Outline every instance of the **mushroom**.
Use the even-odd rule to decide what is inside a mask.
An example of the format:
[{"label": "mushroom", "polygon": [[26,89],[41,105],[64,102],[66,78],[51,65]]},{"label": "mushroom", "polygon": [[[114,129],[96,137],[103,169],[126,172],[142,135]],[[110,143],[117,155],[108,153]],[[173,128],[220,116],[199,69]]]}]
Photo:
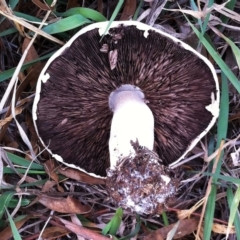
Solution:
[{"label": "mushroom", "polygon": [[[103,34],[107,27],[108,22],[95,23],[82,29],[49,59],[39,78],[33,108],[33,117],[35,127],[41,142],[55,159],[71,167],[77,168],[87,173],[98,177],[107,178],[107,186],[113,200],[135,211],[142,213],[152,213],[171,196],[176,192],[177,184],[175,180],[170,178],[168,171],[165,166],[182,159],[213,126],[218,116],[219,110],[219,88],[216,73],[211,63],[203,56],[186,44],[166,33],[139,22],[131,21],[124,22],[113,22],[105,37]],[[126,184],[131,182],[131,176],[135,185],[143,190],[137,198],[133,193],[129,199],[133,185],[124,192],[121,185],[114,187],[113,181]],[[157,205],[143,206],[153,198],[149,194],[154,188],[160,189],[153,201],[160,199]],[[123,170],[129,175],[123,179],[121,175]],[[148,190],[144,190],[143,184],[147,184]],[[143,173],[144,168],[147,172]]]}]

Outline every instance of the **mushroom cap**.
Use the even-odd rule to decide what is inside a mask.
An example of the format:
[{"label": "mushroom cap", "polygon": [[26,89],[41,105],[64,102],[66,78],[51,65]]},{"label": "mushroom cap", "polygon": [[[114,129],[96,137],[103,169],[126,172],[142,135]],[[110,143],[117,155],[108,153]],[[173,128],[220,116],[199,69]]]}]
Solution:
[{"label": "mushroom cap", "polygon": [[109,22],[95,23],[82,29],[49,59],[39,78],[33,108],[33,117],[36,130],[42,143],[54,158],[72,167],[78,168],[90,174],[105,177],[107,169],[110,165],[108,144],[110,133],[111,121],[113,114],[109,107],[108,100],[111,93],[123,84],[130,84],[140,88],[143,92],[148,105],[154,115],[155,129],[155,136],[154,149],[165,164],[169,164],[184,157],[208,131],[214,124],[219,112],[219,89],[217,77],[213,66],[207,59],[183,42],[161,31],[139,22],[131,21],[124,22],[113,22],[105,37],[101,38]]}]

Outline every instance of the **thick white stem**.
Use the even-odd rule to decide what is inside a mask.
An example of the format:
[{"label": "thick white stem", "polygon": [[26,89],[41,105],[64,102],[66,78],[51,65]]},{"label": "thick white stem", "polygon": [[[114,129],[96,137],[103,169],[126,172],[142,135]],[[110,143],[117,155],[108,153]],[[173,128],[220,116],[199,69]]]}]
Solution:
[{"label": "thick white stem", "polygon": [[117,165],[117,161],[129,156],[134,156],[135,152],[130,142],[138,140],[140,146],[146,146],[149,150],[153,150],[154,140],[154,118],[152,113],[150,109],[146,104],[144,100],[144,95],[142,91],[135,86],[131,85],[122,85],[121,87],[112,92],[109,98],[109,105],[111,109],[114,113],[111,126],[111,131],[110,136],[109,145],[111,168]]}]

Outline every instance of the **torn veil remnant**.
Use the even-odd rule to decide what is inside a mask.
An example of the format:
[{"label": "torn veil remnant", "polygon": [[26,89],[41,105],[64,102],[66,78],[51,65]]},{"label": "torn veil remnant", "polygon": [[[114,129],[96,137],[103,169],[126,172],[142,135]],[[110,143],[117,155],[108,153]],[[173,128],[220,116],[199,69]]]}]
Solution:
[{"label": "torn veil remnant", "polygon": [[[39,77],[33,109],[33,117],[36,130],[42,143],[56,159],[71,167],[78,168],[91,175],[106,177],[106,169],[110,168],[107,175],[115,177],[112,173],[123,166],[139,166],[141,175],[144,164],[151,160],[142,156],[141,148],[152,156],[153,151],[158,154],[160,160],[152,160],[154,164],[161,161],[166,165],[182,159],[212,127],[218,117],[219,107],[219,88],[216,73],[211,63],[204,57],[184,43],[169,35],[139,22],[128,21],[124,22],[113,22],[107,34],[101,38],[109,22],[103,22],[90,25],[81,30],[63,47],[51,57]],[[109,191],[119,198],[126,206],[135,211],[156,213],[156,206],[152,205],[148,208],[138,206],[149,200],[146,192],[151,192],[153,188],[151,184],[160,189],[155,183],[150,182],[149,191],[140,191],[144,196],[142,203],[138,202],[137,197],[124,199],[121,192],[115,189]],[[162,193],[165,197],[163,202],[176,191],[174,180],[168,181],[169,177],[165,167],[159,165],[155,169],[162,180],[168,185],[169,195]],[[131,141],[139,143],[139,147],[133,148]],[[136,172],[134,181],[142,177]],[[144,181],[137,185],[144,190]],[[162,198],[156,192],[157,200]],[[125,162],[128,157],[130,162]],[[139,159],[144,159],[142,163]]]}]

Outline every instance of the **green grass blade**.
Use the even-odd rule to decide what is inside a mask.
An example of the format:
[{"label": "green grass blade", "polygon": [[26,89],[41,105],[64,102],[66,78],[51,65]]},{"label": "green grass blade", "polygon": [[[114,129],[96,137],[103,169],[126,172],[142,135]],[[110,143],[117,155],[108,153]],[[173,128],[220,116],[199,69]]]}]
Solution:
[{"label": "green grass blade", "polygon": [[25,19],[29,21],[36,22],[42,22],[42,20],[36,17],[34,17],[30,15],[19,12],[14,11],[14,14],[18,17]]},{"label": "green grass blade", "polygon": [[[27,172],[29,174],[35,174],[33,175],[38,174],[46,174],[46,172],[45,171],[35,170],[30,170],[19,168],[15,168],[15,169],[18,173],[25,174]],[[4,167],[3,169],[3,173],[6,174],[14,174],[12,173],[16,174],[15,173],[12,169],[8,167]]]},{"label": "green grass blade", "polygon": [[[221,98],[220,101],[220,112],[218,120],[217,129],[217,149],[218,149],[221,143],[222,139],[225,139],[226,137],[228,125],[229,100],[228,82],[226,77],[222,72]],[[217,190],[217,186],[214,184],[212,187],[211,192],[209,196],[206,208],[204,226],[204,239],[206,240],[210,239],[211,235],[211,231],[213,220],[215,208],[216,196]],[[219,161],[216,169],[215,174],[220,174],[221,164],[221,160],[223,155],[223,151],[221,151],[221,153]],[[217,182],[217,177],[213,177],[213,183],[218,183]]]},{"label": "green grass blade", "polygon": [[217,191],[217,187],[216,185],[212,185],[212,188],[210,193],[209,196],[207,204],[205,213],[204,226],[204,235],[203,239],[206,240],[210,240],[211,238],[212,227],[214,214],[215,210],[216,195]]},{"label": "green grass blade", "polygon": [[[227,78],[225,74],[223,72],[221,75],[222,82],[221,89],[220,108],[220,112],[217,125],[217,143],[216,148],[217,150],[220,146],[222,140],[225,139],[226,139],[228,127],[229,106],[229,91]],[[218,174],[220,174],[221,164],[222,154],[223,156],[223,151],[222,151],[215,173]],[[218,179],[213,177],[213,183],[217,181],[217,180]]]},{"label": "green grass blade", "polygon": [[[56,52],[53,52],[38,58],[34,60],[24,64],[23,65],[21,68],[21,71],[23,71],[30,67],[35,63],[49,58]],[[10,78],[11,78],[16,69],[17,68],[14,68],[7,70],[1,73],[0,74],[0,82],[1,82]]]},{"label": "green grass blade", "polygon": [[[229,176],[222,175],[217,173],[211,174],[213,173],[208,173],[204,172],[206,173],[202,173],[202,175],[209,176],[210,176],[216,179],[220,179],[226,182],[233,183],[239,185],[240,185],[240,179]],[[196,173],[197,175],[197,172]],[[217,185],[217,182],[216,183]]]},{"label": "green grass blade", "polygon": [[239,216],[237,215],[238,211],[238,208],[240,200],[240,186],[238,186],[237,190],[234,197],[231,205],[230,206],[230,214],[228,224],[226,238],[227,240],[229,236],[229,232],[232,226],[236,216]]},{"label": "green grass blade", "polygon": [[90,19],[97,22],[107,21],[107,18],[106,18],[100,13],[99,12],[89,8],[79,7],[75,7],[77,8],[72,8],[63,13],[55,12],[56,16],[67,17],[77,14],[79,14],[86,18]]},{"label": "green grass blade", "polygon": [[49,34],[52,34],[64,32],[75,28],[83,25],[87,23],[91,23],[91,21],[84,17],[79,14],[76,14],[69,17],[61,19],[58,21],[47,26],[42,28],[43,31]]},{"label": "green grass blade", "polygon": [[52,6],[51,5],[53,2],[53,0],[45,0],[48,6]]},{"label": "green grass blade", "polygon": [[[225,8],[232,10],[233,10],[236,4],[236,0],[230,0],[225,6]],[[221,15],[220,19],[221,19],[223,23],[227,23],[229,19],[227,16],[223,15]]]},{"label": "green grass blade", "polygon": [[8,5],[12,8],[10,9],[14,9],[17,5],[19,2],[19,0],[9,0],[9,1]]},{"label": "green grass blade", "polygon": [[[208,13],[204,18],[204,21],[202,27],[202,36],[205,34],[207,27],[210,17],[210,14],[212,13]],[[206,7],[211,8],[214,3],[214,0],[209,0],[208,2],[208,6]]]},{"label": "green grass blade", "polygon": [[100,40],[100,42],[105,35],[109,29],[109,28],[111,24],[114,20],[118,14],[124,2],[124,0],[119,0],[117,5],[112,15],[106,28]]},{"label": "green grass blade", "polygon": [[7,191],[0,195],[0,218],[1,220],[5,211],[5,207],[8,207],[9,203],[14,195],[15,193],[15,191]]},{"label": "green grass blade", "polygon": [[[8,205],[8,208],[16,208],[17,204],[18,206],[19,199],[11,199],[11,200]],[[29,205],[31,201],[27,199],[21,199],[21,201],[20,206],[23,207]]]},{"label": "green grass blade", "polygon": [[7,152],[6,152],[8,157],[11,161],[13,163],[20,166],[24,166],[24,167],[28,168],[30,164],[32,165],[30,167],[30,169],[40,170],[44,170],[43,166],[39,164],[34,162],[31,164],[31,163],[31,161],[25,159],[14,154]]},{"label": "green grass blade", "polygon": [[228,38],[222,34],[221,33],[221,37],[228,43],[231,48],[236,60],[237,64],[238,64],[238,68],[240,68],[240,49],[236,46],[234,42],[233,42]]},{"label": "green grass blade", "polygon": [[7,211],[8,218],[10,225],[13,235],[14,240],[20,240],[22,239],[14,222],[12,218],[7,209],[6,207],[6,213]]},{"label": "green grass blade", "polygon": [[43,185],[49,180],[47,179],[43,180],[41,180],[29,183],[24,183],[20,185],[20,188],[31,187],[36,186]]},{"label": "green grass blade", "polygon": [[138,233],[140,231],[141,225],[141,220],[139,215],[137,213],[136,218],[136,220],[137,222],[134,230],[128,235],[124,237],[120,238],[120,240],[128,240],[135,237]]},{"label": "green grass blade", "polygon": [[[190,0],[190,5],[193,10],[197,12],[199,11],[199,10],[194,0]],[[198,22],[199,25],[202,33],[203,33],[203,30],[202,21],[203,20],[194,18],[195,22]]]},{"label": "green grass blade", "polygon": [[[20,0],[8,0],[10,1],[6,4],[12,9],[14,9],[17,5],[19,1]],[[7,18],[3,16],[2,17],[0,20],[0,24]]]},{"label": "green grass blade", "polygon": [[114,216],[107,225],[103,228],[102,233],[104,235],[108,234],[108,233],[112,235],[116,235],[118,229],[121,223],[123,214],[123,210],[120,208],[119,207],[116,211],[116,212]]},{"label": "green grass blade", "polygon": [[143,0],[141,0],[137,8],[133,17],[133,20],[137,20],[137,19],[139,15],[139,13],[141,9],[143,4]]},{"label": "green grass blade", "polygon": [[[237,240],[240,240],[240,219],[239,215],[236,215],[234,219],[234,223],[236,234]],[[227,199],[230,210],[231,208],[231,207],[233,203],[234,196],[232,190],[232,188],[230,187],[228,187],[227,192]]]},{"label": "green grass blade", "polygon": [[169,224],[168,218],[166,213],[164,210],[161,215],[162,215],[163,221],[165,226],[168,226]]},{"label": "green grass blade", "polygon": [[8,29],[4,31],[3,30],[0,34],[0,37],[6,36],[10,34],[15,33],[18,31],[16,28],[13,27]]},{"label": "green grass blade", "polygon": [[239,93],[240,93],[240,83],[237,78],[226,64],[222,59],[221,57],[213,48],[209,43],[201,34],[193,25],[188,19],[186,16],[185,16],[188,22],[192,28],[195,33],[198,37],[207,50],[214,60],[218,65],[221,69],[223,73],[227,76],[230,81]]}]

